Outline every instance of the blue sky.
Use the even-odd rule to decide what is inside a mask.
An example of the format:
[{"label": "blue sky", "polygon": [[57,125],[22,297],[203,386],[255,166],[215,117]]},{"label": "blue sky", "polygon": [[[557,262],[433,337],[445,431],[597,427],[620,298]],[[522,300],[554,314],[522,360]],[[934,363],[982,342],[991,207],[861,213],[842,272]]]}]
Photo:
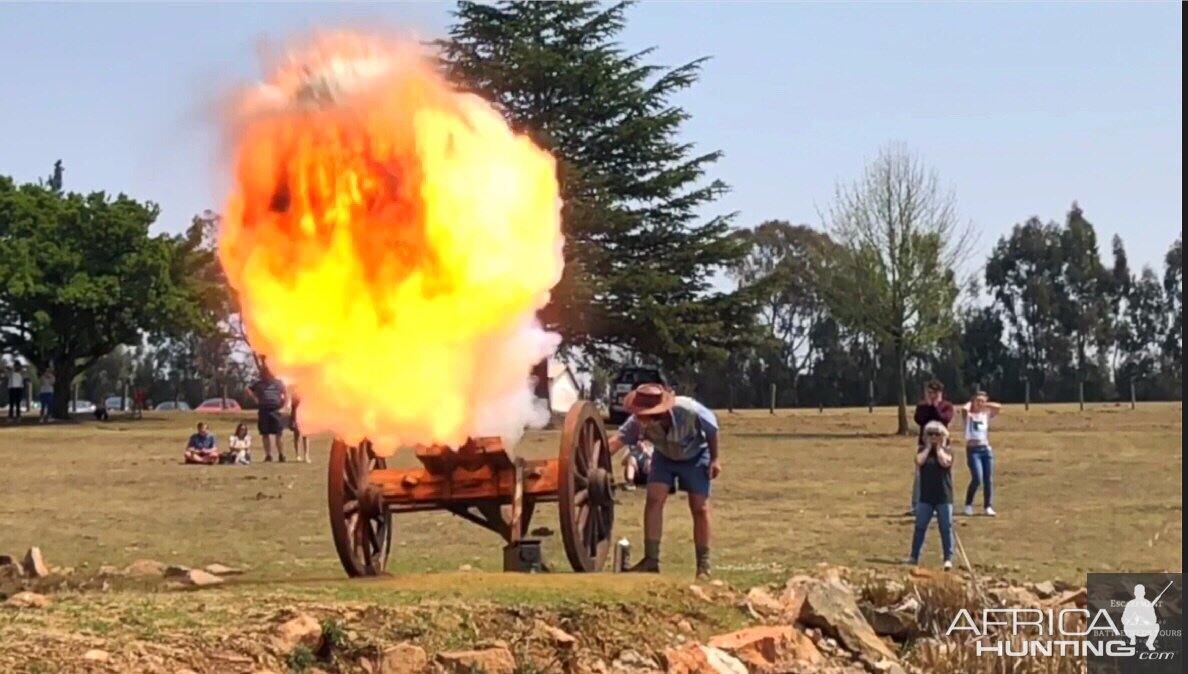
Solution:
[{"label": "blue sky", "polygon": [[[981,230],[979,260],[1012,225],[1033,215],[1060,220],[1075,198],[1098,228],[1104,254],[1114,233],[1123,234],[1133,265],[1160,262],[1168,246],[1182,231],[1182,10],[1179,4],[839,4],[654,2],[633,8],[624,41],[628,48],[658,47],[653,59],[668,65],[710,55],[702,81],[678,100],[693,115],[684,132],[700,148],[726,152],[715,173],[734,190],[705,215],[738,210],[740,226],[775,218],[816,224],[839,179],[849,180],[889,141],[902,141],[926,159],[956,191],[960,213]],[[177,231],[204,208],[220,208],[227,188],[214,111],[219,94],[258,75],[255,51],[263,39],[277,44],[308,28],[383,25],[433,37],[447,26],[450,4],[41,4],[0,4],[0,172],[26,182],[48,174],[55,159],[65,160],[67,189],[121,191],[162,205],[161,227]]]}]

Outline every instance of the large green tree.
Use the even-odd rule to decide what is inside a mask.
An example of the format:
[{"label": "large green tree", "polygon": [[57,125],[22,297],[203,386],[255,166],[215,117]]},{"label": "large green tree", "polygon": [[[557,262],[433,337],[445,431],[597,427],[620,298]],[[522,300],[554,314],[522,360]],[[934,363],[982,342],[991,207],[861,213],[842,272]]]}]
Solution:
[{"label": "large green tree", "polygon": [[199,298],[186,274],[178,239],[167,235],[151,235],[149,229],[158,216],[158,206],[120,194],[114,198],[102,192],[83,194],[62,192],[60,165],[49,183],[17,185],[11,178],[0,176],[0,333],[5,351],[22,356],[40,370],[52,365],[57,375],[54,415],[65,416],[72,380],[120,344],[138,345],[145,333],[178,331],[202,325],[204,318]]},{"label": "large green tree", "polygon": [[454,82],[494,103],[516,130],[527,134],[558,159],[563,206],[566,269],[541,319],[564,336],[565,344],[594,353],[617,349],[659,359],[675,370],[708,357],[721,357],[740,332],[734,322],[747,315],[734,301],[713,291],[713,276],[741,253],[729,232],[729,215],[702,219],[702,214],[727,188],[706,176],[720,152],[699,153],[678,135],[689,114],[673,103],[673,96],[696,82],[703,60],[668,69],[647,63],[650,50],[628,53],[617,41],[625,26],[629,1],[606,5],[595,2],[459,2],[448,38],[440,43],[443,66]]},{"label": "large green tree", "polygon": [[968,250],[972,230],[957,219],[954,195],[941,187],[938,176],[905,148],[894,145],[885,147],[857,181],[839,186],[833,203],[826,214],[830,235],[838,245],[829,266],[828,282],[822,285],[832,313],[842,322],[890,348],[894,399],[898,409],[897,433],[906,434],[910,431],[907,412],[907,363],[911,355],[933,348],[940,340],[954,333],[957,326],[954,304],[958,296],[957,270]]},{"label": "large green tree", "polygon": [[745,245],[747,253],[732,264],[729,272],[735,281],[752,292],[758,311],[758,317],[766,338],[759,351],[768,375],[768,383],[790,390],[794,404],[800,378],[815,359],[818,343],[812,339],[814,332],[829,316],[820,285],[822,278],[821,264],[834,256],[833,243],[825,233],[806,226],[773,220],[738,232],[737,236]]}]

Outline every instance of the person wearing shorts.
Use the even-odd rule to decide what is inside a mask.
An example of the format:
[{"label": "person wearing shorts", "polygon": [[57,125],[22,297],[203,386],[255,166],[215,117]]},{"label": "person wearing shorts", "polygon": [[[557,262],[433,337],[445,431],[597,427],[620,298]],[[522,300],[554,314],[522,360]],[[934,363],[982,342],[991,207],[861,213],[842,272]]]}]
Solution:
[{"label": "person wearing shorts", "polygon": [[279,462],[286,462],[283,440],[283,431],[285,424],[282,411],[288,401],[284,384],[272,374],[265,363],[261,362],[260,371],[261,377],[247,390],[258,401],[258,432],[260,433],[265,454],[264,462],[272,462],[272,446],[275,439]]},{"label": "person wearing shorts", "polygon": [[624,398],[624,409],[631,415],[610,441],[610,451],[616,452],[625,447],[637,446],[642,440],[651,443],[654,449],[648,474],[645,510],[645,557],[630,570],[637,572],[659,572],[659,557],[664,508],[668,495],[676,489],[686,492],[693,520],[698,579],[710,577],[711,522],[709,504],[712,482],[721,472],[718,451],[718,423],[713,413],[694,399],[676,396],[673,391],[660,384],[642,384]]}]

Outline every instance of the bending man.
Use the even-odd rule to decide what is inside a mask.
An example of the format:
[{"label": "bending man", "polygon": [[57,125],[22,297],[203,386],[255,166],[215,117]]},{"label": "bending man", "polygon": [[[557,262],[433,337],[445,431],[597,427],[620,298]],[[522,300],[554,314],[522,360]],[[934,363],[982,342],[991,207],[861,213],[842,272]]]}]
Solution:
[{"label": "bending man", "polygon": [[692,398],[678,397],[670,390],[658,384],[643,384],[627,395],[623,407],[631,416],[610,440],[610,450],[615,453],[625,446],[634,446],[644,439],[654,447],[647,483],[645,514],[645,557],[631,569],[637,572],[659,572],[659,551],[662,534],[663,512],[668,495],[678,488],[686,492],[693,519],[698,578],[710,576],[710,556],[711,526],[709,503],[711,481],[720,475],[717,419],[712,412]]}]

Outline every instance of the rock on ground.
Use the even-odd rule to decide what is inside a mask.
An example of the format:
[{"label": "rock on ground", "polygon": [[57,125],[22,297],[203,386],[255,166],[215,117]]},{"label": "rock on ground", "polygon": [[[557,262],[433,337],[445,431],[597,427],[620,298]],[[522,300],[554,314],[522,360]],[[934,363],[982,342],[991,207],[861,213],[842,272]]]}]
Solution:
[{"label": "rock on ground", "polygon": [[288,655],[299,646],[304,646],[315,653],[320,647],[323,634],[320,622],[312,616],[303,613],[277,626],[273,633],[272,642],[273,648],[279,653]]},{"label": "rock on ground", "polygon": [[664,652],[665,670],[668,674],[748,674],[747,667],[740,660],[720,649],[699,644],[688,644],[678,649],[668,649]]},{"label": "rock on ground", "polygon": [[196,587],[203,587],[217,585],[226,581],[222,578],[202,570],[192,569],[185,574],[185,582],[190,585]]},{"label": "rock on ground", "polygon": [[40,594],[28,591],[23,591],[15,594],[10,597],[5,601],[5,605],[16,608],[48,608],[53,602],[47,597]]},{"label": "rock on ground", "polygon": [[98,649],[92,649],[85,652],[82,656],[84,660],[95,662],[107,662],[110,657],[108,652]]},{"label": "rock on ground", "polygon": [[203,569],[208,573],[218,576],[240,575],[244,572],[240,569],[217,563],[206,565]]},{"label": "rock on ground", "polygon": [[49,575],[49,571],[42,554],[41,550],[37,547],[31,547],[27,552],[24,559],[24,570],[29,576],[37,578],[43,578]]},{"label": "rock on ground", "polygon": [[516,663],[514,657],[508,648],[501,646],[495,646],[476,650],[448,651],[437,654],[437,661],[448,674],[470,674],[477,671],[486,674],[516,674]]},{"label": "rock on ground", "polygon": [[412,644],[402,643],[385,649],[381,656],[378,669],[378,674],[423,674],[428,666],[428,658],[425,650],[418,646]]},{"label": "rock on ground", "polygon": [[763,626],[747,628],[732,633],[715,636],[709,640],[708,645],[726,652],[738,658],[752,671],[770,671],[778,666],[794,662],[818,663],[823,657],[810,638],[792,626]]},{"label": "rock on ground", "polygon": [[846,587],[839,584],[823,582],[815,579],[805,579],[798,582],[806,594],[799,619],[803,624],[820,628],[827,634],[837,639],[846,649],[860,657],[868,666],[873,667],[886,660],[898,667],[896,655],[878,636],[864,618],[851,591]]},{"label": "rock on ground", "polygon": [[142,559],[130,563],[124,570],[125,574],[136,577],[154,577],[159,578],[165,575],[166,565],[156,560]]}]

